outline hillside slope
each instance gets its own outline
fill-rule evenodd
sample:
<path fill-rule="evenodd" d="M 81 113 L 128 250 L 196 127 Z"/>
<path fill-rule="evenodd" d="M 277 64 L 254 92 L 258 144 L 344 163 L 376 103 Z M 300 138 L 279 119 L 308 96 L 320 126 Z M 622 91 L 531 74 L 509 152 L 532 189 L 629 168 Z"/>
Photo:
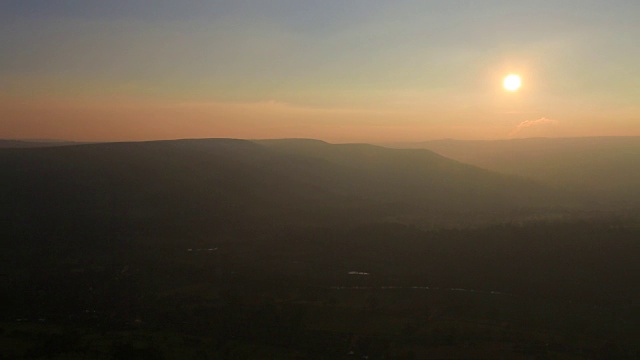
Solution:
<path fill-rule="evenodd" d="M 452 214 L 507 212 L 524 209 L 547 208 L 568 203 L 555 193 L 534 183 L 497 174 L 450 160 L 426 150 L 396 150 L 368 145 L 333 145 L 315 141 L 285 141 L 255 142 L 227 139 L 190 140 L 95 144 L 33 149 L 0 149 L 2 213 L 7 214 L 12 231 L 66 233 L 73 231 L 88 233 L 229 233 L 237 231 L 253 231 L 280 224 L 315 224 L 331 222 L 369 222 L 401 217 L 415 221 Z"/>
<path fill-rule="evenodd" d="M 640 205 L 640 189 L 637 185 L 640 181 L 640 137 L 592 137 L 590 138 L 559 138 L 555 139 L 543 138 L 485 141 L 441 140 L 399 145 L 404 147 L 429 149 L 449 158 L 499 172 L 529 178 L 550 185 L 587 193 L 600 201 L 625 205 Z"/>

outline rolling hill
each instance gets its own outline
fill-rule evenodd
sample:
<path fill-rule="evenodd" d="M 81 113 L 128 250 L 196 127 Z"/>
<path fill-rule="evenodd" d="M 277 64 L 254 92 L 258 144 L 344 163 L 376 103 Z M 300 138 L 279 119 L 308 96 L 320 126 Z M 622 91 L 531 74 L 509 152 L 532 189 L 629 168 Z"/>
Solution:
<path fill-rule="evenodd" d="M 542 211 L 571 203 L 556 192 L 526 180 L 494 173 L 447 159 L 428 150 L 398 150 L 368 145 L 334 145 L 312 140 L 250 141 L 226 139 L 188 140 L 92 144 L 59 147 L 0 150 L 0 165 L 4 171 L 1 180 L 3 213 L 8 214 L 9 228 L 20 233 L 155 233 L 227 233 L 253 231 L 280 224 L 319 224 L 341 222 L 353 223 L 390 220 L 417 223 L 438 220 L 468 219 L 470 214 L 512 213 L 516 211 Z"/>

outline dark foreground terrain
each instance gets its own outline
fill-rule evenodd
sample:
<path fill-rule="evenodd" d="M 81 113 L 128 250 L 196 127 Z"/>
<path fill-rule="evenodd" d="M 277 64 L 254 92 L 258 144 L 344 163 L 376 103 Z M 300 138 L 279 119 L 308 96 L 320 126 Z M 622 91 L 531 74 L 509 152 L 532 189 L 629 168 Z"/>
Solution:
<path fill-rule="evenodd" d="M 391 150 L 363 145 L 336 146 L 311 141 L 255 142 L 224 140 L 79 145 L 32 149 L 5 149 L 0 152 L 3 215 L 1 265 L 3 303 L 0 327 L 1 358 L 208 359 L 421 359 L 425 358 L 630 359 L 640 358 L 640 264 L 640 225 L 637 207 L 603 211 L 583 193 L 567 194 L 523 178 L 513 178 L 448 160 L 425 150 Z"/>

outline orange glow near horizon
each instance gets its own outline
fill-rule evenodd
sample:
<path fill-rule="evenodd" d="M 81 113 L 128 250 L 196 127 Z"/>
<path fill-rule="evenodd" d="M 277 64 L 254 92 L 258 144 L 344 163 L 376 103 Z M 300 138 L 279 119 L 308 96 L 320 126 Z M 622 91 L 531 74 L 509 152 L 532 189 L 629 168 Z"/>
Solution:
<path fill-rule="evenodd" d="M 546 117 L 527 112 L 507 112 L 498 107 L 466 109 L 442 102 L 440 108 L 432 103 L 420 106 L 403 104 L 401 106 L 353 109 L 345 108 L 315 108 L 277 102 L 229 103 L 219 102 L 186 103 L 157 101 L 108 100 L 40 99 L 0 99 L 0 139 L 53 139 L 75 141 L 137 141 L 161 139 L 212 138 L 222 137 L 252 139 L 267 138 L 312 138 L 333 142 L 413 142 L 445 138 L 469 140 L 487 140 L 514 137 L 552 137 L 640 135 L 632 121 L 634 112 L 619 112 L 619 122 L 609 122 L 606 128 L 597 125 L 605 118 L 589 115 L 588 109 L 571 117 L 567 113 L 552 122 L 537 121 Z"/>

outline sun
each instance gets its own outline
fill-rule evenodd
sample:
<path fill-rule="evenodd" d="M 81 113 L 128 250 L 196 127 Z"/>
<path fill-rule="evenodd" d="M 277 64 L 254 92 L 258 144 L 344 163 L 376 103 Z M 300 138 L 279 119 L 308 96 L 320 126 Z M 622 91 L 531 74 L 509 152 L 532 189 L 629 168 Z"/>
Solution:
<path fill-rule="evenodd" d="M 521 88 L 522 82 L 522 81 L 520 76 L 516 74 L 511 74 L 507 76 L 506 76 L 503 81 L 503 87 L 508 91 L 514 92 Z"/>

